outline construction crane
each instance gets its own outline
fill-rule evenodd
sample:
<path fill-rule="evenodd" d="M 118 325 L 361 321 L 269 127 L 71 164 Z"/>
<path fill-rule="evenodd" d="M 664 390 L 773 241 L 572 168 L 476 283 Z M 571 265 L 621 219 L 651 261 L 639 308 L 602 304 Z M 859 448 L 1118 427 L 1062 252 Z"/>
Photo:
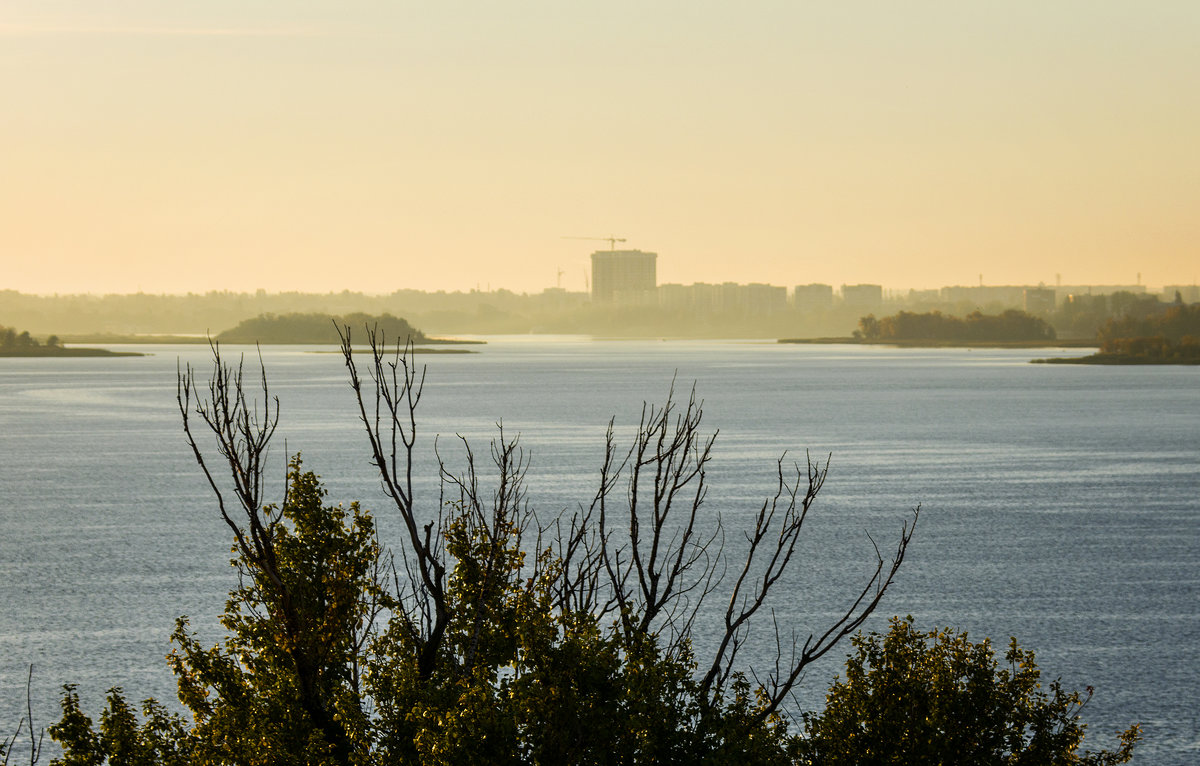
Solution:
<path fill-rule="evenodd" d="M 591 237 L 569 236 L 565 236 L 564 239 L 587 240 L 610 241 L 610 250 L 615 250 L 615 242 L 625 242 L 626 238 L 618 238 L 614 236 L 604 237 Z"/>

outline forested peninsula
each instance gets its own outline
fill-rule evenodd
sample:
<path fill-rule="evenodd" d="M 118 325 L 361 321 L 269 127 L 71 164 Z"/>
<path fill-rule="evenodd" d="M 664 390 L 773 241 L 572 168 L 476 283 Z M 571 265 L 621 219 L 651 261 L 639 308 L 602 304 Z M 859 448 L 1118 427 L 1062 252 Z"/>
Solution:
<path fill-rule="evenodd" d="M 1200 304 L 1187 305 L 1179 303 L 1167 307 L 1160 315 L 1111 319 L 1098 331 L 1099 351 L 1087 357 L 1032 360 L 1037 363 L 1121 365 L 1200 365 Z"/>
<path fill-rule="evenodd" d="M 923 346 L 1006 346 L 1025 347 L 1060 345 L 1054 329 L 1046 320 L 1016 309 L 1011 309 L 991 316 L 976 310 L 963 317 L 944 314 L 939 311 L 920 313 L 901 311 L 894 315 L 877 318 L 872 314 L 862 317 L 851 338 L 820 339 L 816 342 L 828 342 Z M 815 342 L 799 339 L 786 339 L 779 342 L 789 343 Z"/>
<path fill-rule="evenodd" d="M 1097 353 L 1083 357 L 1035 359 L 1034 363 L 1123 365 L 1200 364 L 1200 304 L 1185 304 L 1177 298 L 1174 304 L 1140 304 L 1140 311 L 1110 318 L 1098 329 L 1094 340 L 1057 340 L 1054 327 L 1043 319 L 1013 308 L 993 316 L 976 311 L 961 318 L 936 311 L 917 313 L 901 311 L 894 315 L 877 318 L 870 314 L 861 318 L 852 338 L 784 339 L 781 343 L 853 343 L 927 347 L 956 346 L 1027 348 L 1049 346 L 1099 347 Z"/>

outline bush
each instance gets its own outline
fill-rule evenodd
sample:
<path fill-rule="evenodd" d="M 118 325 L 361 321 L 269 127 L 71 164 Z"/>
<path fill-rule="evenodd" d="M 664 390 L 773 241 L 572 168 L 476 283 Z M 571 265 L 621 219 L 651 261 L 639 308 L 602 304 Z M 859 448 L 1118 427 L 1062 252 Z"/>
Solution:
<path fill-rule="evenodd" d="M 1001 666 L 988 639 L 973 644 L 966 634 L 946 630 L 924 633 L 913 629 L 911 619 L 893 618 L 888 634 L 857 635 L 851 640 L 857 652 L 847 659 L 845 680 L 836 680 L 828 693 L 824 713 L 805 716 L 806 737 L 801 748 L 806 763 L 833 766 L 856 764 L 1116 764 L 1128 762 L 1139 733 L 1137 725 L 1122 733 L 1116 751 L 1080 752 L 1085 730 L 1079 715 L 1092 693 L 1065 692 L 1058 681 L 1050 682 L 1048 693 L 1042 689 L 1034 655 L 1012 639 Z"/>

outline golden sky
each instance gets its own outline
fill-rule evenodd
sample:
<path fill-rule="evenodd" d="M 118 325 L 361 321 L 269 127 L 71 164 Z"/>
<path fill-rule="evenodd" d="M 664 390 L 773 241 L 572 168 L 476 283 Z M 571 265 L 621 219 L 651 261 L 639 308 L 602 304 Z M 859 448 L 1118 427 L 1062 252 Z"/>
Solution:
<path fill-rule="evenodd" d="M 40 293 L 241 290 L 539 289 L 557 284 L 581 291 L 590 251 L 609 245 L 564 236 L 626 237 L 625 247 L 658 252 L 659 282 L 879 283 L 892 288 L 969 284 L 1074 284 L 1193 283 L 1200 268 L 1200 1 L 940 2 L 482 1 L 310 0 L 6 0 L 0 8 L 0 288 Z"/>

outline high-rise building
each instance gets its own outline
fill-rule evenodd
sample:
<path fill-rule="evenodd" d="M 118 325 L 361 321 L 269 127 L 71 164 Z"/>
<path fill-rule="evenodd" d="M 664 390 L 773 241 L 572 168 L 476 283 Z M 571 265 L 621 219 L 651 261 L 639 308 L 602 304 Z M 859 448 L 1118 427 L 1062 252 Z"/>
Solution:
<path fill-rule="evenodd" d="M 653 302 L 656 285 L 656 253 L 633 250 L 595 251 L 591 256 L 592 266 L 592 298 L 594 302 L 613 303 L 630 303 Z"/>
<path fill-rule="evenodd" d="M 1056 304 L 1056 291 L 1052 288 L 1039 287 L 1035 288 L 1024 288 L 1023 310 L 1028 313 L 1037 314 L 1046 314 L 1054 311 Z"/>
<path fill-rule="evenodd" d="M 1191 285 L 1170 285 L 1164 286 L 1162 300 L 1169 302 L 1173 302 L 1178 294 L 1183 303 L 1190 304 L 1200 302 L 1200 286 L 1193 284 Z"/>
<path fill-rule="evenodd" d="M 833 289 L 831 285 L 814 283 L 812 284 L 795 286 L 793 290 L 793 303 L 797 309 L 806 310 L 817 308 L 830 308 L 833 303 Z"/>
<path fill-rule="evenodd" d="M 842 285 L 841 291 L 844 306 L 859 309 L 876 309 L 883 303 L 882 286 L 873 284 L 858 284 L 856 285 Z"/>

